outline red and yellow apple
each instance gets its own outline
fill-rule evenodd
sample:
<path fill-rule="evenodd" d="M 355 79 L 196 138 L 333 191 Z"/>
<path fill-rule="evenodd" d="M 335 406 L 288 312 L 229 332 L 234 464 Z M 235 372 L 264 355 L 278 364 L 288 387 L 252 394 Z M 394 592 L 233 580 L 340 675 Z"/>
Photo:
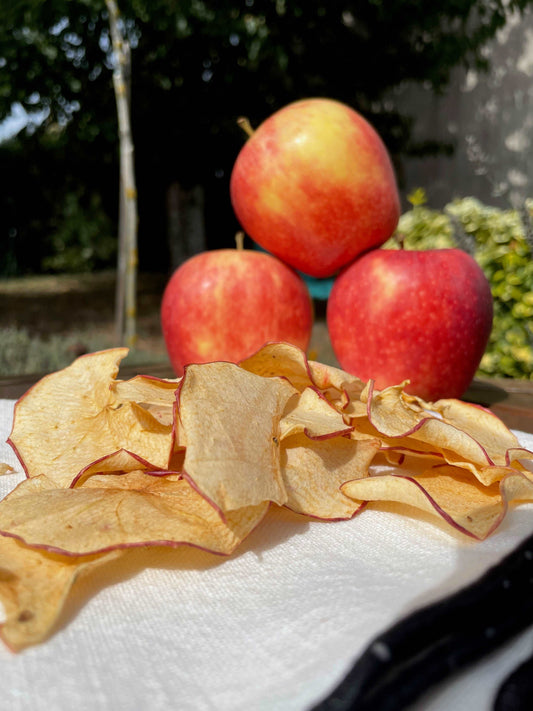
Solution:
<path fill-rule="evenodd" d="M 267 342 L 276 341 L 288 342 L 305 350 L 309 345 L 313 322 L 313 306 L 306 284 L 295 271 L 270 254 L 251 250 L 231 249 L 219 249 L 198 254 L 185 261 L 172 275 L 164 291 L 161 308 L 161 319 L 163 334 L 171 363 L 177 375 L 181 375 L 186 364 L 221 360 L 237 362 L 252 354 Z"/>
<path fill-rule="evenodd" d="M 406 391 L 431 401 L 443 398 L 457 398 L 463 395 L 472 380 L 486 347 L 492 326 L 493 306 L 490 286 L 482 270 L 471 256 L 459 249 L 449 249 L 421 251 L 378 249 L 363 255 L 341 272 L 334 282 L 327 306 L 327 324 L 333 349 L 342 368 L 364 379 L 373 379 L 378 389 L 409 379 Z"/>
<path fill-rule="evenodd" d="M 372 126 L 358 113 L 346 105 L 337 101 L 317 98 L 298 101 L 286 106 L 269 117 L 252 134 L 239 153 L 233 168 L 230 183 L 230 195 L 234 211 L 243 228 L 255 242 L 296 269 L 314 277 L 329 277 L 368 249 L 382 244 L 394 233 L 400 214 L 400 204 L 395 176 L 389 155 L 380 137 Z"/>

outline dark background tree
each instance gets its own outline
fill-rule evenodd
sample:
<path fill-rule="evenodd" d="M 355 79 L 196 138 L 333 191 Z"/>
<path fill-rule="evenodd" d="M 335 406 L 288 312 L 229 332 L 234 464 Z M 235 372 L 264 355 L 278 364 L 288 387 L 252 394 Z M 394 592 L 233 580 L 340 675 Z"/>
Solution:
<path fill-rule="evenodd" d="M 124 31 L 132 46 L 131 108 L 139 201 L 140 270 L 167 271 L 172 259 L 169 238 L 180 240 L 175 207 L 181 205 L 191 225 L 199 215 L 207 249 L 232 244 L 237 225 L 229 201 L 228 183 L 233 162 L 245 138 L 235 119 L 245 113 L 254 126 L 283 104 L 307 96 L 326 96 L 344 101 L 363 113 L 381 133 L 395 161 L 400 176 L 404 156 L 452 148 L 437 144 L 415 145 L 410 138 L 413 117 L 396 112 L 393 89 L 408 81 L 429 82 L 435 91 L 443 91 L 455 66 L 484 67 L 483 47 L 505 23 L 508 12 L 525 9 L 533 0 L 389 0 L 297 0 L 120 0 Z M 0 119 L 9 115 L 14 102 L 39 118 L 13 140 L 1 144 L 2 175 L 0 187 L 0 275 L 52 269 L 112 267 L 118 203 L 118 147 L 116 110 L 112 85 L 111 43 L 104 0 L 2 0 L 2 24 L 0 28 Z M 98 226 L 96 232 L 86 231 L 87 223 Z"/>

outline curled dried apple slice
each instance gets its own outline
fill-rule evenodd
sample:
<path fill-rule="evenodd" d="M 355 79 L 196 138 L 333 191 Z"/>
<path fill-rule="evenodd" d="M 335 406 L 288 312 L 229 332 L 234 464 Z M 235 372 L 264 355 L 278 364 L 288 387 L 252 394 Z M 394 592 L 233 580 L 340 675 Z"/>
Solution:
<path fill-rule="evenodd" d="M 231 363 L 216 362 L 187 367 L 179 390 L 178 403 L 177 444 L 185 448 L 184 474 L 201 493 L 223 512 L 268 501 L 283 504 L 287 498 L 279 468 L 280 421 L 288 401 L 298 391 L 284 378 L 266 378 L 251 373 Z"/>
<path fill-rule="evenodd" d="M 308 438 L 317 439 L 335 436 L 342 434 L 347 434 L 352 430 L 351 426 L 346 424 L 343 417 L 321 393 L 312 388 L 305 388 L 302 393 L 290 399 L 280 422 L 280 440 L 295 434 L 304 433 Z"/>
<path fill-rule="evenodd" d="M 286 506 L 295 512 L 323 519 L 342 519 L 351 518 L 365 504 L 352 500 L 341 491 L 341 485 L 350 480 L 366 477 L 371 463 L 380 446 L 379 440 L 354 441 L 346 437 L 339 437 L 316 440 L 311 440 L 303 434 L 297 434 L 283 441 L 281 455 L 281 467 L 283 479 L 288 496 Z"/>
<path fill-rule="evenodd" d="M 144 375 L 139 375 L 125 381 L 121 380 L 117 380 L 112 383 L 112 390 L 116 393 L 118 401 L 133 401 L 139 404 L 162 405 L 167 405 L 172 406 L 175 401 L 175 394 L 181 380 L 181 378 L 175 379 L 165 379 Z"/>
<path fill-rule="evenodd" d="M 0 536 L 0 601 L 4 607 L 5 619 L 0 628 L 0 635 L 7 646 L 13 651 L 19 651 L 31 645 L 41 643 L 51 632 L 60 614 L 72 585 L 79 574 L 115 559 L 123 553 L 118 551 L 92 556 L 63 556 L 30 548 L 14 538 Z"/>
<path fill-rule="evenodd" d="M 70 484 L 70 489 L 79 486 L 91 476 L 105 474 L 122 474 L 134 471 L 148 471 L 153 475 L 170 475 L 168 471 L 160 470 L 154 471 L 153 467 L 151 463 L 134 454 L 123 449 L 102 457 L 83 468 Z"/>
<path fill-rule="evenodd" d="M 9 440 L 29 477 L 44 474 L 66 487 L 82 468 L 96 459 L 122 448 L 129 450 L 146 460 L 151 460 L 154 467 L 167 467 L 172 445 L 172 426 L 161 423 L 152 414 L 135 402 L 119 402 L 111 387 L 117 374 L 120 361 L 127 355 L 127 349 L 117 348 L 80 357 L 65 369 L 46 376 L 28 391 L 15 405 L 14 420 Z"/>
<path fill-rule="evenodd" d="M 76 488 L 55 487 L 53 482 L 43 475 L 22 481 L 0 504 L 0 532 L 5 536 L 11 536 L 34 548 L 39 548 L 52 552 L 77 556 L 95 554 L 117 549 L 150 545 L 175 546 L 186 544 L 221 554 L 230 554 L 264 516 L 268 507 L 268 502 L 255 506 L 247 506 L 226 516 L 224 521 L 217 512 L 185 479 L 151 475 L 142 471 L 133 471 L 122 474 L 93 475 Z"/>
<path fill-rule="evenodd" d="M 359 397 L 364 388 L 365 383 L 357 377 L 339 368 L 326 364 L 311 360 L 308 364 L 313 381 L 318 388 L 324 391 L 328 391 L 333 389 L 341 393 L 348 392 L 351 398 Z"/>
<path fill-rule="evenodd" d="M 297 389 L 301 391 L 306 388 L 314 385 L 310 372 L 308 362 L 304 352 L 297 347 L 287 343 L 268 343 L 251 356 L 239 362 L 239 366 L 246 371 L 265 377 L 284 377 Z"/>
<path fill-rule="evenodd" d="M 522 459 L 533 460 L 533 452 L 527 450 L 521 446 L 517 437 L 495 414 L 483 407 L 459 400 L 447 399 L 438 401 L 432 404 L 431 408 L 441 415 L 444 421 L 468 433 L 483 448 L 493 465 L 501 467 L 515 464 L 521 468 L 517 460 Z"/>
<path fill-rule="evenodd" d="M 266 345 L 253 355 L 239 363 L 240 367 L 248 371 L 264 377 L 284 377 L 298 390 L 302 392 L 307 388 L 316 388 L 333 404 L 342 412 L 349 406 L 351 415 L 359 414 L 366 415 L 366 407 L 359 402 L 359 396 L 364 387 L 364 383 L 358 378 L 333 366 L 308 359 L 303 351 L 297 347 L 286 343 L 271 343 Z"/>
<path fill-rule="evenodd" d="M 520 449 L 518 439 L 495 416 L 479 407 L 456 401 L 445 401 L 430 404 L 405 393 L 402 385 L 392 386 L 381 391 L 374 391 L 371 383 L 361 398 L 367 402 L 369 428 L 364 422 L 354 422 L 355 429 L 381 436 L 386 446 L 416 450 L 439 455 L 449 464 L 470 470 L 483 484 L 488 485 L 498 481 L 498 467 L 508 465 L 511 451 L 514 458 L 533 456 L 524 449 Z"/>
<path fill-rule="evenodd" d="M 360 502 L 369 501 L 390 501 L 416 508 L 439 517 L 453 528 L 474 538 L 482 540 L 492 533 L 502 521 L 509 502 L 513 500 L 533 501 L 533 481 L 515 470 L 501 467 L 495 477 L 500 482 L 487 486 L 483 485 L 467 470 L 449 465 L 439 465 L 414 476 L 403 474 L 382 474 L 348 482 L 341 486 L 341 491 L 346 495 Z"/>
<path fill-rule="evenodd" d="M 116 395 L 118 402 L 134 402 L 146 409 L 162 424 L 169 425 L 173 424 L 176 393 L 180 379 L 164 379 L 143 375 L 139 375 L 126 381 L 116 381 L 112 383 L 112 390 Z"/>

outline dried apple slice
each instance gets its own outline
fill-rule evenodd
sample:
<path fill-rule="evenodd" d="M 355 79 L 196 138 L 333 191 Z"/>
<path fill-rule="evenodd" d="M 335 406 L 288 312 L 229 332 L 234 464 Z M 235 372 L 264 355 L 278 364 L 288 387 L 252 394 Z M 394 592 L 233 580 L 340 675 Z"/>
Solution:
<path fill-rule="evenodd" d="M 128 401 L 138 402 L 138 404 L 161 405 L 167 405 L 172 406 L 175 401 L 175 394 L 181 380 L 181 378 L 173 379 L 164 379 L 146 375 L 138 375 L 128 380 L 117 380 L 111 384 L 112 389 L 116 394 L 118 400 L 123 402 Z"/>
<path fill-rule="evenodd" d="M 187 366 L 180 388 L 178 399 L 177 444 L 185 447 L 184 476 L 223 513 L 267 501 L 284 504 L 286 496 L 279 468 L 280 421 L 288 401 L 298 391 L 284 378 L 267 378 L 251 373 L 232 363 L 217 362 Z"/>
<path fill-rule="evenodd" d="M 371 383 L 362 396 L 362 400 L 367 402 L 369 422 L 373 429 L 368 430 L 363 422 L 354 423 L 354 428 L 381 436 L 386 445 L 415 450 L 433 452 L 443 457 L 447 463 L 468 469 L 484 484 L 489 485 L 498 480 L 498 467 L 508 465 L 509 451 L 514 451 L 516 456 L 527 456 L 526 450 L 519 450 L 519 440 L 496 418 L 481 408 L 463 403 L 452 405 L 441 404 L 442 413 L 435 409 L 437 404 L 429 404 L 404 392 L 402 385 L 393 386 L 380 391 L 374 391 Z"/>
<path fill-rule="evenodd" d="M 290 399 L 280 423 L 280 440 L 295 434 L 304 433 L 308 437 L 314 439 L 336 436 L 340 434 L 347 434 L 352 430 L 351 426 L 346 424 L 342 416 L 323 395 L 313 388 L 305 388 L 302 393 Z"/>
<path fill-rule="evenodd" d="M 246 371 L 265 377 L 285 377 L 297 390 L 302 391 L 306 388 L 314 385 L 305 353 L 297 347 L 287 343 L 276 343 L 268 343 L 251 356 L 239 362 L 239 366 Z"/>
<path fill-rule="evenodd" d="M 19 539 L 28 546 L 52 552 L 77 556 L 101 553 L 111 550 L 142 546 L 176 546 L 186 544 L 208 550 L 215 553 L 229 555 L 265 515 L 269 503 L 246 507 L 227 514 L 223 521 L 218 512 L 186 480 L 173 477 L 153 476 L 142 471 L 133 471 L 122 474 L 93 475 L 76 488 L 55 487 L 54 482 L 43 475 L 22 481 L 0 504 L 0 534 Z"/>
<path fill-rule="evenodd" d="M 65 369 L 46 376 L 28 391 L 15 405 L 14 421 L 9 440 L 29 477 L 44 474 L 66 487 L 82 468 L 98 458 L 122 448 L 134 452 L 143 459 L 151 461 L 154 467 L 167 467 L 172 445 L 172 426 L 163 424 L 136 402 L 119 402 L 111 387 L 121 360 L 127 355 L 127 349 L 117 348 L 80 357 Z"/>
<path fill-rule="evenodd" d="M 323 519 L 342 519 L 351 518 L 363 506 L 362 502 L 355 502 L 341 491 L 341 485 L 350 480 L 367 476 L 370 465 L 380 446 L 379 440 L 355 441 L 345 437 L 339 437 L 316 440 L 311 440 L 303 434 L 297 434 L 283 441 L 281 455 L 281 467 L 283 479 L 288 496 L 286 506 L 295 512 Z"/>
<path fill-rule="evenodd" d="M 333 389 L 340 393 L 344 392 L 348 392 L 351 398 L 359 398 L 361 393 L 364 389 L 365 383 L 356 376 L 348 373 L 339 368 L 326 364 L 311 360 L 309 363 L 309 369 L 314 383 L 320 390 L 325 391 Z"/>
<path fill-rule="evenodd" d="M 439 465 L 414 476 L 402 474 L 382 474 L 344 483 L 341 487 L 343 493 L 359 502 L 370 501 L 391 501 L 410 506 L 440 517 L 446 523 L 455 529 L 471 537 L 482 540 L 492 533 L 501 522 L 505 514 L 508 502 L 512 500 L 533 500 L 533 482 L 515 470 L 508 468 L 501 468 L 494 478 L 502 482 L 484 486 L 467 470 L 449 465 Z"/>
<path fill-rule="evenodd" d="M 154 470 L 151 463 L 132 453 L 122 449 L 118 451 L 100 458 L 83 468 L 70 484 L 70 489 L 79 486 L 91 476 L 109 473 L 110 474 L 122 474 L 134 471 L 142 471 L 149 472 L 153 475 L 170 476 L 168 470 Z"/>
<path fill-rule="evenodd" d="M 139 375 L 126 381 L 115 381 L 111 387 L 119 402 L 134 402 L 147 410 L 162 424 L 169 425 L 173 424 L 177 388 L 181 379 L 163 379 L 145 375 Z"/>
<path fill-rule="evenodd" d="M 118 551 L 92 556 L 63 556 L 29 548 L 19 541 L 9 537 L 0 536 L 0 600 L 5 610 L 5 619 L 0 628 L 0 635 L 7 646 L 13 651 L 19 651 L 29 646 L 40 643 L 49 635 L 59 616 L 72 585 L 80 572 L 102 565 L 120 556 L 122 552 Z"/>
<path fill-rule="evenodd" d="M 452 399 L 445 399 L 433 403 L 431 408 L 440 414 L 445 421 L 462 430 L 469 433 L 485 451 L 493 464 L 500 467 L 511 465 L 521 459 L 528 459 L 533 460 L 533 452 L 522 447 L 516 435 L 493 413 L 485 408 L 474 404 Z"/>
<path fill-rule="evenodd" d="M 295 346 L 284 343 L 271 343 L 266 345 L 253 355 L 239 363 L 240 367 L 250 372 L 266 377 L 286 377 L 292 385 L 301 392 L 307 388 L 317 388 L 333 404 L 342 412 L 348 406 L 353 407 L 354 413 L 366 414 L 366 407 L 360 405 L 359 396 L 364 386 L 363 382 L 358 378 L 336 367 L 311 360 L 307 360 L 305 353 Z"/>

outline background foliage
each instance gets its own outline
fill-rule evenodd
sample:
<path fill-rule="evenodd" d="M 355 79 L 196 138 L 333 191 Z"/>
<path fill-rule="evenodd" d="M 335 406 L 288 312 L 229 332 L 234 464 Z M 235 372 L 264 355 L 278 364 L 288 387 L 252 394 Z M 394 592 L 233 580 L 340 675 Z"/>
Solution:
<path fill-rule="evenodd" d="M 146 270 L 168 270 L 167 191 L 175 182 L 185 190 L 200 184 L 204 192 L 206 247 L 230 245 L 237 226 L 229 203 L 228 183 L 232 165 L 245 137 L 235 123 L 238 115 L 247 114 L 254 125 L 287 102 L 306 96 L 323 95 L 342 100 L 358 109 L 374 123 L 392 154 L 401 180 L 402 157 L 453 148 L 430 141 L 418 146 L 412 140 L 413 117 L 397 112 L 393 91 L 405 82 L 425 82 L 438 92 L 446 86 L 452 69 L 459 64 L 484 67 L 483 49 L 513 10 L 523 11 L 533 0 L 357 0 L 121 0 L 122 21 L 132 47 L 131 101 L 139 200 L 140 268 Z M 0 26 L 0 118 L 8 116 L 15 101 L 35 118 L 24 133 L 0 148 L 3 169 L 0 180 L 0 276 L 68 267 L 92 268 L 106 255 L 112 260 L 109 239 L 116 230 L 118 165 L 116 115 L 111 74 L 109 30 L 104 0 L 1 0 L 3 21 Z M 76 237 L 75 223 L 82 223 L 90 213 L 99 227 L 89 238 L 92 245 L 88 258 L 86 237 Z"/>
<path fill-rule="evenodd" d="M 423 191 L 418 191 L 410 197 L 414 204 L 412 209 L 404 214 L 400 221 L 399 232 L 404 238 L 404 247 L 420 249 L 459 247 L 472 254 L 483 270 L 489 280 L 494 301 L 494 316 L 493 327 L 488 347 L 480 365 L 481 375 L 533 379 L 533 243 L 531 218 L 533 214 L 533 201 L 528 202 L 521 211 L 515 209 L 503 210 L 487 206 L 472 197 L 455 200 L 442 211 L 432 210 L 424 204 Z M 396 247 L 392 239 L 385 247 Z"/>

